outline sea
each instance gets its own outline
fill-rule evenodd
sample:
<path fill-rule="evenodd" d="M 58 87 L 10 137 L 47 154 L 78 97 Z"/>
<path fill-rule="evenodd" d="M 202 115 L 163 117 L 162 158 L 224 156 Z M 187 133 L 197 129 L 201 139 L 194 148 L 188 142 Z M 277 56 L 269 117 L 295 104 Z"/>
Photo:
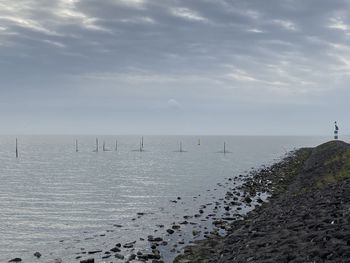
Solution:
<path fill-rule="evenodd" d="M 332 139 L 332 137 L 310 136 L 151 136 L 108 136 L 66 135 L 62 136 L 50 135 L 18 135 L 18 159 L 15 154 L 15 144 L 16 136 L 0 136 L 0 262 L 6 262 L 17 257 L 26 262 L 76 262 L 88 258 L 95 258 L 96 262 L 115 262 L 115 258 L 104 258 L 105 252 L 119 243 L 123 246 L 120 254 L 126 257 L 138 251 L 149 251 L 149 244 L 147 240 L 150 235 L 162 238 L 166 243 L 161 249 L 165 262 L 171 262 L 176 254 L 194 238 L 202 238 L 185 229 L 170 235 L 165 231 L 188 215 L 194 215 L 204 204 L 208 207 L 224 196 L 227 190 L 227 179 L 247 175 L 251 171 L 281 160 L 289 151 L 302 147 L 311 147 Z M 192 226 L 209 224 L 204 229 L 210 229 L 209 223 L 199 216 Z M 133 249 L 124 249 L 123 244 L 132 242 Z M 40 260 L 33 256 L 36 251 L 41 253 Z M 96 137 L 99 144 L 96 152 Z"/>

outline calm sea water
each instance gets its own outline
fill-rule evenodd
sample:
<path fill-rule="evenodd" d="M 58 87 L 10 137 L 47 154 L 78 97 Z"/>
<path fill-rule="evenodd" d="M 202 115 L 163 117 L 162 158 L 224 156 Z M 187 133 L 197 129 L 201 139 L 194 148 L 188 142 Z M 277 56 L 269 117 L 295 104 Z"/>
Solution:
<path fill-rule="evenodd" d="M 157 225 L 162 224 L 166 226 L 177 220 L 214 196 L 224 196 L 225 190 L 216 189 L 214 193 L 208 194 L 216 185 L 228 177 L 233 177 L 250 169 L 265 164 L 270 164 L 283 156 L 285 152 L 301 146 L 313 146 L 331 139 L 323 137 L 257 137 L 201 136 L 144 136 L 144 152 L 138 152 L 140 140 L 140 136 L 99 136 L 100 146 L 104 140 L 109 151 L 102 152 L 102 146 L 98 153 L 94 152 L 96 136 L 19 136 L 19 159 L 14 158 L 14 136 L 1 136 L 0 141 L 0 262 L 6 262 L 15 257 L 21 257 L 26 262 L 34 262 L 33 252 L 40 251 L 43 255 L 39 262 L 52 262 L 59 257 L 65 262 L 76 262 L 76 253 L 83 250 L 106 249 L 117 243 L 138 241 L 135 246 L 141 249 L 147 245 L 139 241 L 140 237 L 156 233 L 162 236 L 162 230 L 158 230 Z M 79 139 L 79 152 L 75 152 L 75 139 Z M 224 142 L 229 153 L 224 155 L 222 151 Z M 177 197 L 181 197 L 181 203 L 172 203 Z M 185 152 L 178 152 L 180 141 Z M 115 142 L 118 138 L 118 151 L 115 151 Z M 94 255 L 99 262 L 103 262 L 98 255 Z M 124 227 L 114 227 L 115 223 Z M 198 146 L 198 138 L 202 142 Z M 143 216 L 137 216 L 142 211 Z"/>

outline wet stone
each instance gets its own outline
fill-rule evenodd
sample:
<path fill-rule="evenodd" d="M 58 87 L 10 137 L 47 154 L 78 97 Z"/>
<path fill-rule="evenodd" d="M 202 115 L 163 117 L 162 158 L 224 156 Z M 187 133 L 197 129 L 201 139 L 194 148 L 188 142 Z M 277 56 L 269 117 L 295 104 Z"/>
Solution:
<path fill-rule="evenodd" d="M 136 242 L 135 240 L 134 242 L 130 242 L 123 245 L 124 248 L 133 248 L 133 247 Z"/>
<path fill-rule="evenodd" d="M 166 231 L 168 232 L 166 233 L 173 234 L 175 231 L 171 229 L 167 229 Z"/>
<path fill-rule="evenodd" d="M 101 250 L 95 250 L 93 251 L 89 251 L 88 254 L 93 254 L 100 253 L 103 251 Z"/>
<path fill-rule="evenodd" d="M 117 247 L 112 248 L 110 251 L 115 252 L 120 252 L 121 250 Z"/>
<path fill-rule="evenodd" d="M 115 254 L 115 258 L 120 259 L 124 259 L 124 256 L 120 254 Z"/>

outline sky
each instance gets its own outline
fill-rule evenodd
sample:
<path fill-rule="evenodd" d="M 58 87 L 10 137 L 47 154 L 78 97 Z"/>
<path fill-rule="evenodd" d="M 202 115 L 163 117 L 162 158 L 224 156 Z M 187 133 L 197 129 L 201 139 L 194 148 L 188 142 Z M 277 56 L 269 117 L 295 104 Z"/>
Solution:
<path fill-rule="evenodd" d="M 190 134 L 265 135 L 328 135 L 333 133 L 333 121 L 338 121 L 341 134 L 350 134 L 350 122 L 348 115 L 350 108 L 350 1 L 342 0 L 110 0 L 0 0 L 0 134 Z"/>

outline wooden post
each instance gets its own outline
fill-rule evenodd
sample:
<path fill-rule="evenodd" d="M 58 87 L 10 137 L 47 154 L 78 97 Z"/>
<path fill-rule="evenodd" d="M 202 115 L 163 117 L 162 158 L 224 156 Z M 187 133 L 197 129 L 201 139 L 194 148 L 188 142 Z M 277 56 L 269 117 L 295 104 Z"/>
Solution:
<path fill-rule="evenodd" d="M 225 155 L 226 153 L 226 143 L 224 141 L 224 151 L 223 151 Z"/>
<path fill-rule="evenodd" d="M 105 145 L 105 141 L 103 141 L 103 151 L 106 151 Z"/>
<path fill-rule="evenodd" d="M 18 149 L 18 140 L 16 137 L 16 151 L 15 149 L 16 153 L 16 158 L 20 157 L 19 156 Z"/>
<path fill-rule="evenodd" d="M 118 149 L 118 141 L 116 139 L 115 146 L 115 151 L 119 150 Z"/>
<path fill-rule="evenodd" d="M 76 148 L 76 152 L 80 151 L 78 149 L 78 140 L 76 138 L 75 144 Z"/>
<path fill-rule="evenodd" d="M 98 138 L 96 138 L 96 147 L 95 152 L 98 152 L 99 148 L 99 145 Z"/>
<path fill-rule="evenodd" d="M 139 151 L 142 152 L 142 141 L 140 141 L 140 146 Z"/>

